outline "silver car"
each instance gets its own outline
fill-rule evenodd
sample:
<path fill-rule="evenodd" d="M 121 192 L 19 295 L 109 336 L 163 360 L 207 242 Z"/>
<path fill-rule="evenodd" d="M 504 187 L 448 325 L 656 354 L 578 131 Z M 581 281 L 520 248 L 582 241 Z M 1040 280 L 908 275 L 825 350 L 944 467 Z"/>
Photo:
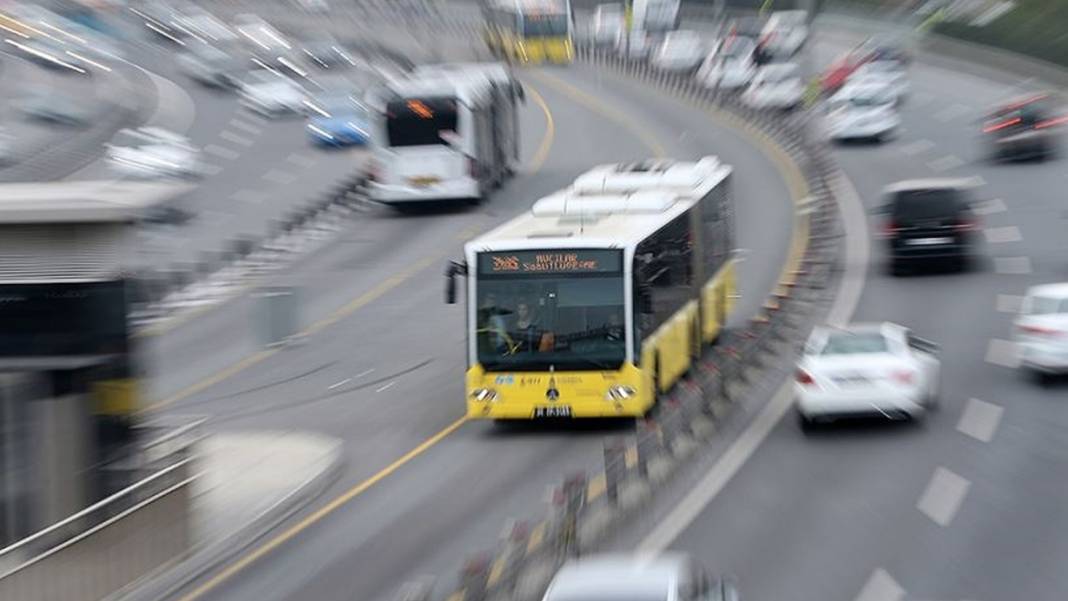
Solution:
<path fill-rule="evenodd" d="M 720 579 L 712 579 L 705 570 L 685 554 L 668 553 L 659 556 L 625 555 L 595 555 L 569 562 L 555 575 L 542 601 L 738 601 L 738 593 L 730 582 Z"/>

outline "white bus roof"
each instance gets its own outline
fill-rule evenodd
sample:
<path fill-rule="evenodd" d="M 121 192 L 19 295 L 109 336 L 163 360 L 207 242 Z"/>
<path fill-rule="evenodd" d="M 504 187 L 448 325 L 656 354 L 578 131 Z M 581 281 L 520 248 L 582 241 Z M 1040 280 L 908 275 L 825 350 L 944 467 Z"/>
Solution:
<path fill-rule="evenodd" d="M 465 250 L 474 251 L 600 247 L 621 248 L 636 244 L 690 208 L 724 180 L 732 170 L 713 156 L 694 162 L 662 161 L 598 166 L 580 176 L 572 186 L 538 200 L 530 210 L 467 244 Z"/>
<path fill-rule="evenodd" d="M 491 82 L 484 74 L 471 72 L 434 72 L 427 74 L 414 73 L 407 78 L 391 82 L 388 87 L 390 91 L 399 96 L 454 96 L 461 102 L 469 105 L 488 94 Z"/>
<path fill-rule="evenodd" d="M 415 76 L 430 76 L 442 74 L 451 74 L 456 75 L 473 74 L 482 75 L 498 83 L 511 81 L 512 77 L 505 65 L 499 62 L 446 62 L 448 63 L 427 64 L 416 67 L 411 73 Z"/>

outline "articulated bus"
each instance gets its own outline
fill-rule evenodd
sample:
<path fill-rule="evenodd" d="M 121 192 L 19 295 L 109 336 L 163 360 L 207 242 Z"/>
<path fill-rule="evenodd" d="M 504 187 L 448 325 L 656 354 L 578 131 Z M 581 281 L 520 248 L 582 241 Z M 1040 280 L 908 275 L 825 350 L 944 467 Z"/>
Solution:
<path fill-rule="evenodd" d="M 491 0 L 483 9 L 486 43 L 495 56 L 506 59 L 510 62 L 531 63 L 548 63 L 566 64 L 572 61 L 574 54 L 573 32 L 574 26 L 570 0 Z"/>
<path fill-rule="evenodd" d="M 524 419 L 543 417 L 607 417 L 644 415 L 684 375 L 706 345 L 716 339 L 734 305 L 736 285 L 730 183 L 732 169 L 712 156 L 693 162 L 658 161 L 600 166 L 582 175 L 570 187 L 537 201 L 530 211 L 465 244 L 465 263 L 452 263 L 447 273 L 446 302 L 456 301 L 455 275 L 466 275 L 468 364 L 465 392 L 469 418 Z"/>

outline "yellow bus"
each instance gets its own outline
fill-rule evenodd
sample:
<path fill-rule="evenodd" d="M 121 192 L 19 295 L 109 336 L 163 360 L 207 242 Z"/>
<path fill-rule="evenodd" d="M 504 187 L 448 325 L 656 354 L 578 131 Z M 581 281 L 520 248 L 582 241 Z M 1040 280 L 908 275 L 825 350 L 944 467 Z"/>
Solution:
<path fill-rule="evenodd" d="M 530 211 L 465 244 L 465 263 L 453 262 L 447 272 L 446 302 L 456 302 L 456 275 L 466 275 L 467 368 L 465 393 L 469 418 L 513 419 L 642 416 L 686 373 L 705 346 L 716 339 L 735 303 L 736 272 L 733 248 L 733 214 L 730 190 L 731 168 L 713 156 L 690 162 L 659 160 L 597 167 L 579 177 L 570 187 L 537 201 Z"/>
<path fill-rule="evenodd" d="M 569 0 L 492 0 L 483 9 L 486 43 L 495 56 L 513 62 L 538 64 L 543 63 L 567 64 L 571 62 L 574 56 L 573 21 Z"/>

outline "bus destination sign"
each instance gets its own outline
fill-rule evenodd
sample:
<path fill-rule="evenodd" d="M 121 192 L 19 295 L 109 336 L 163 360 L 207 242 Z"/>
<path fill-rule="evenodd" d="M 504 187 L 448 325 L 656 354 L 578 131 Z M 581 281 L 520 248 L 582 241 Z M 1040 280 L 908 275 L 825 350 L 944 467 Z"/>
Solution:
<path fill-rule="evenodd" d="M 620 272 L 621 268 L 621 252 L 616 250 L 586 249 L 575 250 L 543 250 L 480 253 L 479 258 L 479 273 L 485 275 L 528 274 L 606 273 Z"/>

